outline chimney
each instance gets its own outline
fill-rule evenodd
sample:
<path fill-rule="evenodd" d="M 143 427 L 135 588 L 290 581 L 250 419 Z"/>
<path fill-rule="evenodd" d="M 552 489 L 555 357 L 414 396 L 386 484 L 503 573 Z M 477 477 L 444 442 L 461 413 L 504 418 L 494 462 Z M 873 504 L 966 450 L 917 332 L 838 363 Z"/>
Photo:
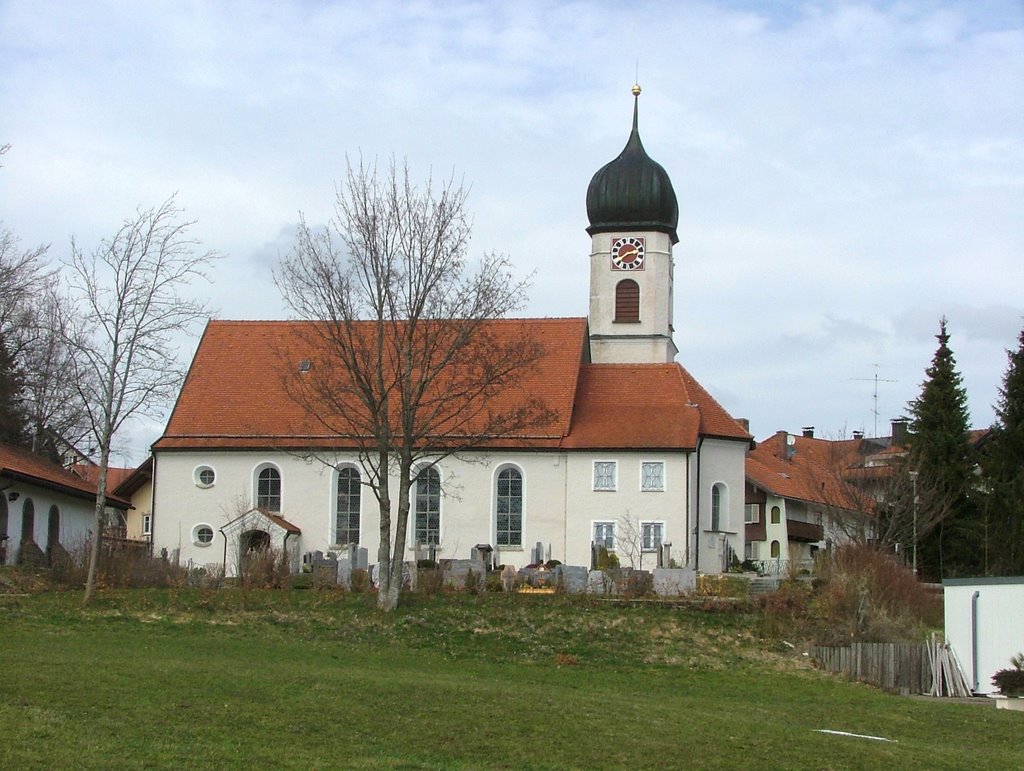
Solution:
<path fill-rule="evenodd" d="M 735 418 L 736 421 L 745 432 L 750 433 L 750 428 L 749 419 L 745 418 Z"/>
<path fill-rule="evenodd" d="M 891 444 L 894 446 L 905 446 L 908 442 L 908 422 L 906 418 L 891 419 Z"/>
<path fill-rule="evenodd" d="M 855 430 L 851 433 L 854 440 L 862 440 L 864 437 L 864 432 L 859 430 Z"/>
<path fill-rule="evenodd" d="M 802 434 L 804 438 L 814 438 L 814 426 L 806 426 L 802 428 Z"/>

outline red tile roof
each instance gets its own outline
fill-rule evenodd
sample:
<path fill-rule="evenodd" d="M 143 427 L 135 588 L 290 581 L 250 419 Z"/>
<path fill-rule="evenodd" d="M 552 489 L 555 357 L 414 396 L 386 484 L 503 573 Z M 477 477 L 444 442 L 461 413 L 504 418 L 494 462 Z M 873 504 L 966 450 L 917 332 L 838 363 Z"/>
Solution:
<path fill-rule="evenodd" d="M 757 445 L 746 457 L 746 474 L 748 481 L 774 495 L 825 506 L 849 510 L 860 510 L 869 506 L 870 502 L 866 496 L 860 495 L 843 480 L 851 451 L 856 454 L 856 440 L 835 441 L 790 435 L 794 441 L 792 457 L 787 457 L 787 432 L 780 431 Z"/>
<path fill-rule="evenodd" d="M 517 384 L 490 396 L 486 405 L 499 412 L 536 399 L 544 404 L 549 414 L 543 423 L 493 439 L 487 446 L 525 448 L 695 448 L 699 433 L 746 441 L 751 438 L 684 369 L 675 364 L 640 365 L 584 364 L 588 356 L 586 319 L 508 319 L 487 322 L 486 332 L 505 343 L 528 338 L 537 341 L 544 350 L 535 368 L 524 373 Z M 318 360 L 310 341 L 311 322 L 265 322 L 213 321 L 209 322 L 165 432 L 154 449 L 197 448 L 280 448 L 318 446 L 352 447 L 353 442 L 327 430 L 289 396 L 285 375 L 296 372 L 302 359 Z"/>
<path fill-rule="evenodd" d="M 95 500 L 95 486 L 80 476 L 29 451 L 0 442 L 0 475 L 16 480 L 65 493 L 79 498 Z M 112 496 L 108 498 L 108 504 L 115 508 L 128 508 L 128 501 Z"/>
<path fill-rule="evenodd" d="M 135 469 L 128 467 L 108 467 L 107 474 L 106 487 L 108 494 L 112 494 L 114 490 L 118 487 L 133 473 Z M 70 470 L 94 486 L 98 478 L 99 468 L 95 463 L 75 463 L 71 465 Z"/>

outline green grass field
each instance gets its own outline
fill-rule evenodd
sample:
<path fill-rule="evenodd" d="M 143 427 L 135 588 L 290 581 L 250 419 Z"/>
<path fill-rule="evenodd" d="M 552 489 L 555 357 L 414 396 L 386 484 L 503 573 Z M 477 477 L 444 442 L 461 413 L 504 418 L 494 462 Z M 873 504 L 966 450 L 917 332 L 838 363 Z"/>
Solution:
<path fill-rule="evenodd" d="M 901 698 L 819 673 L 778 643 L 760 640 L 754 615 L 499 594 L 412 599 L 394 616 L 379 616 L 366 596 L 307 591 L 132 590 L 104 593 L 84 612 L 77 592 L 0 597 L 0 768 L 276 767 L 315 768 L 1019 768 L 1024 761 L 1024 716 L 995 709 Z M 821 728 L 890 738 L 889 742 L 822 734 Z"/>

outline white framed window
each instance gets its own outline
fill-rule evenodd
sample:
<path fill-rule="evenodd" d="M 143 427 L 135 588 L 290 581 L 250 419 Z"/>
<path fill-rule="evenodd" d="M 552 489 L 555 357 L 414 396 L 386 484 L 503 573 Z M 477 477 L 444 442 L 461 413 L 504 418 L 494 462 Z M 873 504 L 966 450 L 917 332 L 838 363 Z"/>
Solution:
<path fill-rule="evenodd" d="M 616 536 L 616 523 L 613 521 L 594 521 L 592 528 L 592 537 L 593 543 L 597 546 L 602 546 L 609 551 L 615 551 Z"/>
<path fill-rule="evenodd" d="M 662 546 L 664 535 L 664 522 L 641 522 L 641 547 L 643 551 L 656 551 Z"/>
<path fill-rule="evenodd" d="M 665 487 L 665 464 L 661 461 L 645 461 L 641 463 L 641 491 L 664 491 Z"/>
<path fill-rule="evenodd" d="M 256 507 L 271 513 L 280 513 L 282 497 L 282 481 L 280 472 L 275 466 L 267 464 L 258 470 L 256 481 Z"/>
<path fill-rule="evenodd" d="M 361 487 L 359 471 L 350 465 L 338 469 L 337 477 L 336 516 L 334 538 L 334 543 L 339 545 L 358 544 L 360 537 Z"/>
<path fill-rule="evenodd" d="M 521 470 L 515 467 L 507 467 L 500 470 L 497 477 L 495 506 L 496 520 L 496 541 L 499 546 L 521 546 L 523 527 L 523 476 Z"/>
<path fill-rule="evenodd" d="M 430 467 L 420 472 L 415 483 L 414 506 L 414 530 L 415 540 L 424 545 L 436 545 L 440 543 L 441 487 L 440 474 L 436 468 Z"/>
<path fill-rule="evenodd" d="M 612 491 L 616 490 L 617 461 L 595 461 L 593 465 L 593 489 L 599 491 Z"/>
<path fill-rule="evenodd" d="M 745 523 L 755 523 L 759 522 L 759 504 L 745 504 L 745 514 L 744 519 Z"/>
<path fill-rule="evenodd" d="M 213 486 L 216 480 L 216 474 L 214 469 L 207 465 L 202 465 L 194 468 L 194 482 L 198 488 L 208 488 Z"/>
<path fill-rule="evenodd" d="M 198 523 L 192 530 L 192 541 L 196 546 L 207 547 L 214 541 L 214 531 L 212 526 L 206 523 Z"/>
<path fill-rule="evenodd" d="M 744 549 L 744 556 L 745 560 L 755 560 L 757 552 L 756 548 L 757 544 L 750 541 L 746 541 Z"/>
<path fill-rule="evenodd" d="M 152 535 L 152 515 L 147 513 L 143 515 L 142 520 L 142 533 L 144 536 L 148 536 Z"/>
<path fill-rule="evenodd" d="M 717 531 L 724 530 L 728 524 L 728 510 L 727 489 L 723 483 L 718 482 L 713 485 L 711 492 L 711 531 Z"/>

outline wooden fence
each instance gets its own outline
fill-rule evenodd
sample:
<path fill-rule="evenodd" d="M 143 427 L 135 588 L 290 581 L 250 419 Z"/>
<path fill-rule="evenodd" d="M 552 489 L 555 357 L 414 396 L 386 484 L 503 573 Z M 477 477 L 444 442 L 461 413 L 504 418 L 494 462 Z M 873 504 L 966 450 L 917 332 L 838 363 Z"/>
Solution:
<path fill-rule="evenodd" d="M 933 690 L 933 675 L 928 643 L 856 643 L 845 647 L 813 647 L 810 654 L 821 667 L 830 672 L 844 674 L 850 678 L 867 682 L 885 689 L 904 693 L 927 694 Z"/>

